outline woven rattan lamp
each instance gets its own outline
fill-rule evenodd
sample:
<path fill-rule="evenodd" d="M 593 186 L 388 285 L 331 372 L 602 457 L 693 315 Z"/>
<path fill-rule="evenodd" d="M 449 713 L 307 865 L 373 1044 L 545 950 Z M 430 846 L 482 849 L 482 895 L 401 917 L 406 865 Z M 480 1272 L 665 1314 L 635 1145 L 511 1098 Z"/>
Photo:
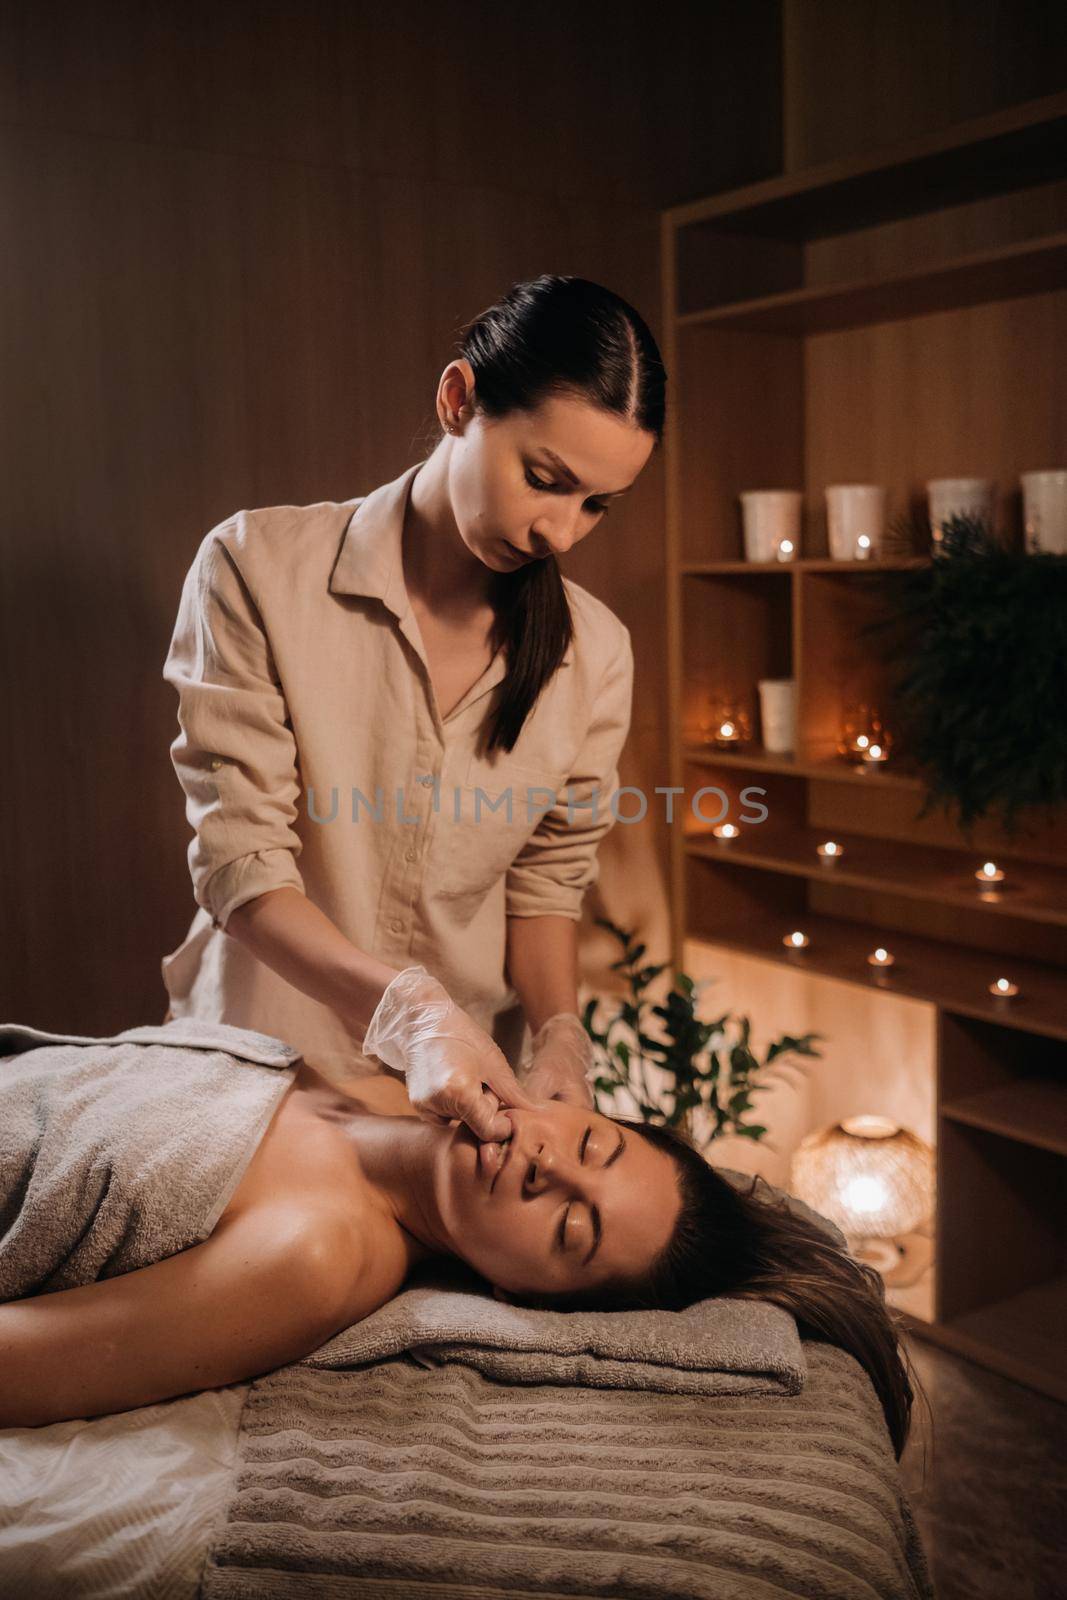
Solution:
<path fill-rule="evenodd" d="M 932 1211 L 934 1192 L 933 1151 L 921 1138 L 886 1117 L 860 1114 L 807 1136 L 793 1154 L 790 1182 L 794 1194 L 836 1224 L 846 1236 L 851 1252 L 884 1273 L 897 1264 L 898 1254 L 892 1241 L 916 1228 Z"/>

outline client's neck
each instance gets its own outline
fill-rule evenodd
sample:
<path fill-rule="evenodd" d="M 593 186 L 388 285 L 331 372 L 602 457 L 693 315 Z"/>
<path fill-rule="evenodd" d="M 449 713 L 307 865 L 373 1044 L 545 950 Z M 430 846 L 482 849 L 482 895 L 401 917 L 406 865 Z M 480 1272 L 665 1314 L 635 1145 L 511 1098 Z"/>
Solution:
<path fill-rule="evenodd" d="M 412 1264 L 432 1254 L 454 1254 L 452 1243 L 436 1203 L 433 1184 L 433 1164 L 443 1138 L 450 1136 L 450 1130 L 410 1116 L 353 1115 L 347 1130 L 366 1178 L 380 1198 L 382 1210 L 409 1236 Z"/>

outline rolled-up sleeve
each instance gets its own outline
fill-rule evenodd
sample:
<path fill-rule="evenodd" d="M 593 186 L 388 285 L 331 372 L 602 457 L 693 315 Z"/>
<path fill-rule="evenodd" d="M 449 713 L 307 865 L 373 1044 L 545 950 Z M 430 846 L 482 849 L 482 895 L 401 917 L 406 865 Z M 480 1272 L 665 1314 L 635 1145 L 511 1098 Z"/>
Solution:
<path fill-rule="evenodd" d="M 231 524 L 222 524 L 205 539 L 187 575 L 163 676 L 178 691 L 180 732 L 170 748 L 173 765 L 186 796 L 186 818 L 195 832 L 187 854 L 196 902 L 224 929 L 233 909 L 267 891 L 288 885 L 307 892 L 296 861 L 303 844 L 293 827 L 300 788 L 295 740 L 264 625 L 234 558 L 219 535 Z"/>
<path fill-rule="evenodd" d="M 568 781 L 558 792 L 556 805 L 545 812 L 536 829 L 515 858 L 506 874 L 505 900 L 506 916 L 563 915 L 579 921 L 585 892 L 598 878 L 597 850 L 602 839 L 616 823 L 610 804 L 619 781 L 618 762 L 630 727 L 633 684 L 633 653 L 629 630 L 620 624 L 618 646 L 592 701 L 592 719 Z"/>

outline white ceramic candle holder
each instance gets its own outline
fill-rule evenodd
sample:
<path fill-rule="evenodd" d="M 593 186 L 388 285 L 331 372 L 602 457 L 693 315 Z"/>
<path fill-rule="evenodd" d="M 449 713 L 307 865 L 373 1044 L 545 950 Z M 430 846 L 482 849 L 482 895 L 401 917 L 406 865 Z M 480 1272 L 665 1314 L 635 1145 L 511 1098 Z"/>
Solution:
<path fill-rule="evenodd" d="M 993 482 L 984 478 L 945 478 L 929 480 L 926 485 L 929 509 L 929 516 L 934 554 L 939 554 L 942 546 L 944 525 L 953 517 L 968 517 L 983 523 L 987 531 L 991 532 L 993 524 Z"/>
<path fill-rule="evenodd" d="M 1025 540 L 1025 548 L 1028 553 L 1067 554 L 1067 469 L 1028 472 L 1021 474 Z"/>
<path fill-rule="evenodd" d="M 796 743 L 796 679 L 759 679 L 758 687 L 763 748 L 769 753 L 784 754 L 794 751 Z"/>
<path fill-rule="evenodd" d="M 742 515 L 745 559 L 750 562 L 772 562 L 780 559 L 779 550 L 783 541 L 789 541 L 793 551 L 786 559 L 793 559 L 800 547 L 802 492 L 797 490 L 752 490 L 741 493 Z"/>
<path fill-rule="evenodd" d="M 831 559 L 844 561 L 878 559 L 884 537 L 886 490 L 882 486 L 862 484 L 829 485 L 826 491 L 828 542 Z"/>

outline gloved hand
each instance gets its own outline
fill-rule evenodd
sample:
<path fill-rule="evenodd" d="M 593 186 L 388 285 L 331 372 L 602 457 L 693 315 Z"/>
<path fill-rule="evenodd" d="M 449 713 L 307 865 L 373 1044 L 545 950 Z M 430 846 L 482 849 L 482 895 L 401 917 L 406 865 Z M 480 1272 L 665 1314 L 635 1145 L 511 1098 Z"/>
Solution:
<path fill-rule="evenodd" d="M 561 1012 L 548 1019 L 533 1037 L 530 1061 L 523 1074 L 523 1085 L 527 1093 L 540 1100 L 558 1099 L 571 1104 L 594 1107 L 595 1101 L 590 1080 L 595 1066 L 595 1054 L 593 1043 L 580 1018 L 573 1012 Z"/>
<path fill-rule="evenodd" d="M 479 1140 L 505 1139 L 513 1132 L 510 1120 L 500 1112 L 501 1105 L 533 1109 L 534 1103 L 521 1088 L 505 1056 L 486 1031 L 453 1002 L 445 988 L 420 964 L 403 969 L 387 986 L 368 1026 L 362 1049 L 405 1074 L 408 1096 L 412 1106 L 423 1119 L 442 1124 L 458 1119 L 466 1123 Z"/>

